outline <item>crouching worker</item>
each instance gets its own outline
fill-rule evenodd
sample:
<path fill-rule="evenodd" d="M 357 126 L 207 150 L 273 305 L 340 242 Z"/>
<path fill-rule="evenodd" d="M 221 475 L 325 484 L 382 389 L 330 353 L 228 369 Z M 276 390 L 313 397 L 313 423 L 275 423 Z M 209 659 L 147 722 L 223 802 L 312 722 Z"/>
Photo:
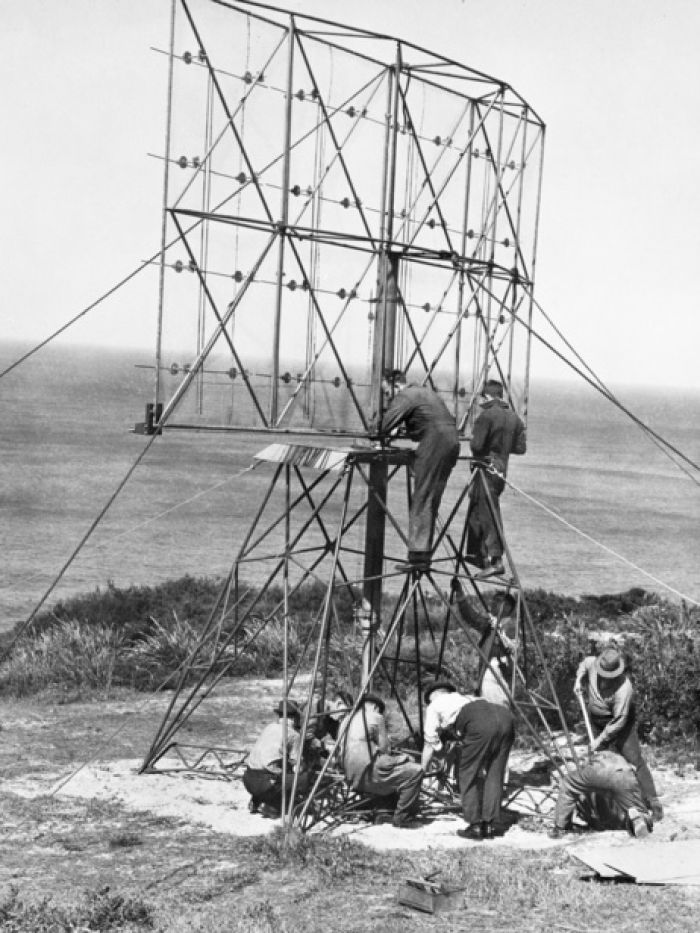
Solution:
<path fill-rule="evenodd" d="M 296 772 L 299 771 L 297 782 L 297 796 L 304 794 L 308 788 L 310 777 L 302 769 L 300 725 L 301 721 L 301 712 L 294 702 L 286 701 L 286 745 L 285 740 L 285 705 L 281 700 L 276 709 L 278 720 L 267 725 L 258 738 L 247 759 L 247 768 L 243 775 L 243 784 L 251 796 L 249 807 L 250 813 L 257 813 L 262 806 L 264 815 L 274 817 L 278 816 L 282 806 L 283 793 L 288 806 Z M 283 784 L 283 764 L 286 760 Z"/>
<path fill-rule="evenodd" d="M 348 724 L 343 743 L 342 762 L 343 771 L 354 789 L 361 793 L 377 797 L 397 797 L 392 823 L 396 828 L 407 828 L 415 824 L 423 774 L 421 767 L 406 754 L 392 752 L 384 717 L 385 705 L 383 699 L 371 694 L 365 694 Z"/>
<path fill-rule="evenodd" d="M 579 766 L 578 771 L 572 771 L 562 776 L 555 811 L 555 825 L 549 834 L 550 838 L 559 839 L 572 829 L 572 819 L 575 814 L 593 829 L 627 829 L 633 836 L 644 837 L 652 830 L 652 815 L 646 808 L 634 767 L 621 755 L 608 749 L 593 754 L 590 760 Z"/>

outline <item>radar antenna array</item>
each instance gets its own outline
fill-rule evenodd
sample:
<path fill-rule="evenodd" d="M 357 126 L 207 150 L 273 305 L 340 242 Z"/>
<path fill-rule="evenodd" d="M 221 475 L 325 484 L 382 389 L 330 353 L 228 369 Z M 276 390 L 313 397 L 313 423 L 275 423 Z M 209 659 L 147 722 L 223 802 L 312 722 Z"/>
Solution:
<path fill-rule="evenodd" d="M 190 658 L 143 764 L 143 771 L 206 769 L 213 759 L 225 775 L 222 749 L 188 751 L 174 736 L 224 676 L 234 672 L 264 630 L 278 626 L 284 641 L 284 696 L 299 690 L 299 667 L 312 668 L 303 728 L 311 728 L 328 695 L 332 668 L 360 648 L 362 670 L 346 671 L 359 699 L 377 678 L 393 697 L 409 734 L 423 727 L 420 699 L 424 678 L 445 672 L 445 645 L 456 630 L 482 661 L 486 658 L 455 608 L 453 578 L 459 579 L 484 609 L 486 592 L 466 553 L 470 492 L 484 477 L 458 466 L 463 483 L 446 495 L 430 571 L 397 573 L 390 567 L 406 551 L 405 518 L 412 494 L 411 453 L 404 448 L 372 445 L 384 402 L 380 381 L 385 368 L 398 368 L 440 393 L 466 437 L 485 376 L 499 377 L 515 410 L 527 417 L 531 323 L 544 126 L 530 106 L 507 84 L 408 42 L 255 3 L 181 0 L 173 19 L 165 161 L 165 195 L 155 392 L 145 430 L 182 428 L 261 432 L 272 441 L 256 458 L 273 466 L 273 478 Z M 502 683 L 523 725 L 549 756 L 554 754 L 556 729 L 572 744 L 506 541 L 508 576 L 494 584 L 518 595 L 521 652 L 511 684 Z M 340 747 L 337 741 L 309 796 L 289 816 L 304 829 L 329 826 L 348 803 L 332 773 Z M 289 602 L 309 582 L 322 586 L 321 605 L 292 671 L 288 651 L 294 631 Z M 252 560 L 268 574 L 255 595 L 245 589 L 240 574 Z M 188 173 L 176 198 L 171 179 L 177 169 Z M 401 651 L 409 636 L 416 648 L 408 660 Z M 353 607 L 352 622 L 343 621 L 348 596 Z M 330 439 L 353 438 L 356 443 L 333 447 Z M 445 805 L 445 797 L 434 795 L 427 805 Z M 491 501 L 492 516 L 503 539 L 499 516 Z M 425 656 L 425 636 L 434 649 Z"/>

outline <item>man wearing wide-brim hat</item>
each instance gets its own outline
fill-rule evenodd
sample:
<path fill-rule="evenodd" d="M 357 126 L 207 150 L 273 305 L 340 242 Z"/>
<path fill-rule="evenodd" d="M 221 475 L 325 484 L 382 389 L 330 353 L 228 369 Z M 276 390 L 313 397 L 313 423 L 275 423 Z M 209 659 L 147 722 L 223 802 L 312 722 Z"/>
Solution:
<path fill-rule="evenodd" d="M 378 695 L 367 693 L 359 700 L 358 707 L 347 726 L 342 747 L 342 767 L 347 778 L 357 792 L 380 798 L 397 797 L 392 822 L 394 827 L 401 829 L 414 827 L 418 812 L 423 770 L 409 755 L 392 751 L 384 716 L 385 703 Z"/>
<path fill-rule="evenodd" d="M 587 706 L 594 738 L 592 751 L 602 748 L 610 748 L 619 752 L 636 770 L 636 774 L 645 802 L 650 809 L 654 820 L 659 822 L 663 817 L 663 809 L 649 768 L 643 756 L 638 738 L 633 686 L 625 671 L 624 659 L 618 647 L 613 645 L 604 646 L 599 655 L 584 658 L 579 665 L 574 686 L 575 693 L 582 694 L 584 680 L 587 684 Z"/>
<path fill-rule="evenodd" d="M 283 794 L 288 804 L 295 777 L 295 771 L 299 771 L 297 779 L 297 795 L 302 794 L 309 788 L 309 775 L 303 772 L 301 751 L 302 747 L 300 730 L 301 710 L 291 699 L 279 701 L 275 709 L 278 719 L 265 727 L 250 752 L 246 763 L 247 767 L 242 778 L 243 784 L 251 796 L 249 807 L 251 814 L 261 810 L 264 816 L 276 817 L 281 809 Z"/>

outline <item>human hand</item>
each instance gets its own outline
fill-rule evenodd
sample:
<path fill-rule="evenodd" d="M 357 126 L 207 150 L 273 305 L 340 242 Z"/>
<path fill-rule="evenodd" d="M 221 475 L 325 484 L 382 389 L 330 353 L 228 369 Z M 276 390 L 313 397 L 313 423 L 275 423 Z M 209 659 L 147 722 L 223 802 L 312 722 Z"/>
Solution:
<path fill-rule="evenodd" d="M 581 681 L 576 681 L 573 688 L 574 692 L 577 696 L 582 694 L 583 690 Z"/>

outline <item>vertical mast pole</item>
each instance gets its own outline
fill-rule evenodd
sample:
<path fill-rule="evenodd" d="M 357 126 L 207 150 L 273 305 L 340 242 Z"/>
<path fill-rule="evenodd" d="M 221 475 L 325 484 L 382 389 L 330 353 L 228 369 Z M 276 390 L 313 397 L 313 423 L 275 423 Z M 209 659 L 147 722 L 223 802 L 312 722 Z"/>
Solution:
<path fill-rule="evenodd" d="M 539 168 L 537 186 L 537 197 L 535 215 L 535 228 L 533 238 L 530 279 L 528 287 L 527 334 L 526 364 L 524 396 L 522 417 L 526 425 L 529 403 L 529 390 L 530 372 L 534 291 L 537 249 L 539 232 L 539 221 L 541 205 L 544 155 L 545 127 L 541 126 L 541 131 L 539 153 Z"/>
<path fill-rule="evenodd" d="M 162 354 L 162 332 L 163 324 L 166 256 L 170 155 L 171 144 L 175 33 L 176 13 L 176 0 L 171 0 L 169 48 L 168 78 L 165 139 L 164 150 L 164 168 L 162 210 L 161 243 L 159 277 L 158 311 L 156 337 L 154 396 L 154 423 L 158 420 L 158 407 L 160 402 Z"/>
<path fill-rule="evenodd" d="M 384 149 L 380 229 L 378 263 L 377 294 L 371 379 L 371 409 L 379 420 L 383 412 L 382 377 L 384 369 L 393 367 L 395 361 L 396 315 L 398 283 L 398 258 L 391 253 L 394 207 L 399 98 L 399 83 L 401 72 L 401 46 L 398 42 L 396 61 L 392 69 L 388 71 L 387 120 Z M 388 466 L 383 458 L 370 463 L 367 515 L 366 521 L 363 596 L 363 609 L 370 614 L 370 622 L 363 650 L 362 669 L 363 683 L 369 679 L 373 664 L 373 634 L 381 623 L 382 583 L 386 522 L 385 507 L 388 491 Z"/>
<path fill-rule="evenodd" d="M 284 275 L 285 249 L 289 211 L 289 191 L 291 152 L 291 135 L 293 87 L 294 50 L 296 34 L 295 16 L 290 15 L 288 38 L 289 45 L 288 49 L 284 143 L 284 153 L 279 232 L 276 303 L 273 330 L 273 351 L 270 399 L 270 425 L 274 427 L 278 419 L 279 371 L 279 359 L 281 332 L 281 321 Z"/>

